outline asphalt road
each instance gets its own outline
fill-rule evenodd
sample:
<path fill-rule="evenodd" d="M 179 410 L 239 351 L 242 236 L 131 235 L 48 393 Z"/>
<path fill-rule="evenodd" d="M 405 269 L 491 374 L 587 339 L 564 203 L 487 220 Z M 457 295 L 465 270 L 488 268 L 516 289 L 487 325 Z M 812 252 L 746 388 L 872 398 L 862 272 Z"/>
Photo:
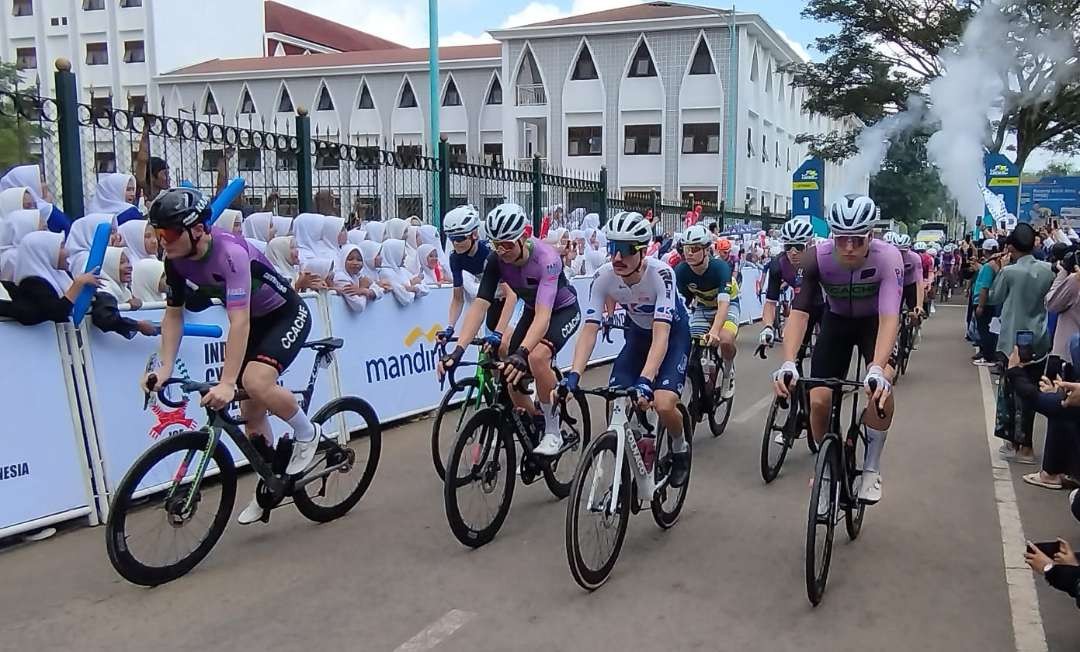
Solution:
<path fill-rule="evenodd" d="M 746 328 L 741 337 L 736 404 L 727 434 L 713 440 L 702 425 L 697 436 L 690 491 L 681 520 L 671 531 L 659 531 L 646 511 L 632 518 L 626 542 L 611 581 L 594 593 L 585 593 L 571 580 L 564 549 L 565 503 L 554 500 L 542 482 L 517 489 L 510 515 L 494 542 L 478 550 L 465 549 L 450 534 L 429 452 L 430 420 L 416 421 L 385 431 L 381 464 L 369 493 L 347 517 L 327 525 L 312 525 L 291 508 L 275 511 L 270 525 L 230 526 L 210 557 L 184 579 L 149 590 L 122 581 L 107 563 L 102 528 L 74 528 L 42 543 L 12 545 L 0 551 L 0 648 L 14 650 L 304 650 L 381 651 L 437 649 L 441 652 L 521 650 L 735 650 L 804 651 L 1016 650 L 998 510 L 983 415 L 983 389 L 961 338 L 961 309 L 944 308 L 929 322 L 908 376 L 898 388 L 898 414 L 884 456 L 884 500 L 868 511 L 862 537 L 850 544 L 840 527 L 825 603 L 812 609 L 804 592 L 803 553 L 811 456 L 801 444 L 792 451 L 780 478 L 766 487 L 759 476 L 758 461 L 770 372 L 779 362 L 751 359 L 758 327 Z M 1077 526 L 1064 509 L 1064 495 L 1029 488 L 1015 477 L 1013 483 L 1031 537 L 1076 534 Z M 1075 610 L 1067 598 L 1040 585 L 1039 596 L 1051 650 L 1074 649 L 1080 633 Z M 607 367 L 591 371 L 582 384 L 604 384 Z M 249 475 L 240 486 L 237 513 L 253 486 Z"/>

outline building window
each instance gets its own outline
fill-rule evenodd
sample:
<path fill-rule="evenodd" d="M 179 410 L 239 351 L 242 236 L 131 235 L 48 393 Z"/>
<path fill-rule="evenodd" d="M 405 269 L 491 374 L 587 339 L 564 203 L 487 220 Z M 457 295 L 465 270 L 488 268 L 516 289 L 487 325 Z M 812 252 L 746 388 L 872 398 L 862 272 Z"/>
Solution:
<path fill-rule="evenodd" d="M 487 143 L 483 145 L 483 156 L 485 164 L 495 167 L 502 167 L 503 163 L 503 147 L 502 143 Z"/>
<path fill-rule="evenodd" d="M 111 96 L 104 96 L 100 97 L 91 97 L 91 117 L 96 119 L 109 117 L 112 111 L 112 100 Z"/>
<path fill-rule="evenodd" d="M 277 171 L 297 171 L 297 157 L 295 153 L 287 152 L 279 152 L 276 157 L 276 162 L 275 166 Z"/>
<path fill-rule="evenodd" d="M 356 162 L 356 169 L 361 170 L 375 170 L 379 169 L 381 161 L 381 154 L 378 146 L 362 146 L 358 148 L 358 156 Z"/>
<path fill-rule="evenodd" d="M 361 89 L 358 109 L 370 110 L 375 108 L 371 94 L 367 85 L 365 83 Z"/>
<path fill-rule="evenodd" d="M 277 109 L 278 112 L 288 112 L 290 113 L 294 110 L 292 100 L 286 87 L 282 87 L 282 89 Z"/>
<path fill-rule="evenodd" d="M 24 16 L 33 16 L 33 7 L 32 0 L 13 0 L 13 5 L 12 14 L 17 17 Z"/>
<path fill-rule="evenodd" d="M 720 133 L 720 123 L 697 123 L 683 125 L 683 137 L 682 154 L 712 154 L 719 153 Z"/>
<path fill-rule="evenodd" d="M 132 63 L 145 62 L 145 54 L 144 41 L 139 40 L 137 41 L 125 41 L 125 45 L 124 63 Z"/>
<path fill-rule="evenodd" d="M 204 102 L 203 113 L 206 115 L 216 115 L 221 114 L 212 91 L 208 90 Z"/>
<path fill-rule="evenodd" d="M 486 101 L 486 105 L 501 105 L 503 102 L 503 96 L 501 84 L 498 78 L 495 78 L 490 88 Z"/>
<path fill-rule="evenodd" d="M 591 127 L 572 127 L 568 128 L 568 156 L 598 156 L 602 154 L 602 127 L 598 126 Z"/>
<path fill-rule="evenodd" d="M 683 205 L 689 208 L 697 204 L 701 204 L 704 210 L 709 211 L 716 210 L 718 206 L 718 192 L 714 191 L 685 191 L 681 193 Z"/>
<path fill-rule="evenodd" d="M 105 9 L 105 4 L 104 0 L 83 0 L 82 7 L 84 11 L 99 11 Z"/>
<path fill-rule="evenodd" d="M 449 78 L 443 99 L 442 106 L 447 107 L 460 106 L 462 105 L 461 98 L 453 78 Z"/>
<path fill-rule="evenodd" d="M 95 152 L 94 156 L 95 160 L 95 171 L 98 173 L 114 173 L 117 171 L 116 162 L 116 156 L 114 152 L 108 151 L 103 152 Z"/>
<path fill-rule="evenodd" d="M 629 71 L 628 76 L 633 78 L 656 77 L 657 73 L 647 47 L 643 40 L 639 45 L 635 54 Z"/>
<path fill-rule="evenodd" d="M 248 89 L 245 87 L 241 100 L 239 112 L 241 114 L 256 114 L 256 109 L 253 100 Z"/>
<path fill-rule="evenodd" d="M 661 153 L 661 125 L 656 124 L 652 125 L 627 125 L 625 128 L 624 155 L 656 155 Z"/>
<path fill-rule="evenodd" d="M 762 159 L 761 159 L 763 163 L 768 162 L 767 151 L 767 134 L 762 133 L 762 138 Z"/>
<path fill-rule="evenodd" d="M 86 65 L 108 65 L 108 45 L 104 42 L 97 42 L 95 43 L 87 43 L 86 48 Z"/>
<path fill-rule="evenodd" d="M 776 167 L 780 167 L 781 159 L 779 149 L 779 140 L 774 141 L 775 149 L 774 162 Z"/>
<path fill-rule="evenodd" d="M 207 172 L 212 172 L 217 170 L 220 162 L 224 160 L 224 151 L 220 149 L 207 149 L 202 151 L 201 170 Z"/>
<path fill-rule="evenodd" d="M 417 196 L 399 196 L 397 199 L 398 216 L 405 217 L 418 216 L 423 214 L 423 201 L 421 197 Z"/>
<path fill-rule="evenodd" d="M 322 86 L 318 98 L 316 111 L 331 111 L 335 109 L 334 104 L 326 86 Z"/>
<path fill-rule="evenodd" d="M 755 151 L 753 145 L 754 140 L 753 135 L 752 128 L 748 126 L 747 135 L 747 158 L 751 158 L 755 155 Z"/>
<path fill-rule="evenodd" d="M 241 171 L 259 171 L 261 168 L 261 149 L 257 148 L 240 148 L 238 151 L 238 169 Z"/>
<path fill-rule="evenodd" d="M 315 158 L 315 168 L 321 170 L 338 170 L 340 167 L 340 151 L 336 144 L 325 145 L 316 149 Z"/>
<path fill-rule="evenodd" d="M 120 8 L 128 8 L 143 7 L 143 0 L 120 0 Z"/>
<path fill-rule="evenodd" d="M 128 110 L 134 114 L 144 114 L 146 109 L 146 95 L 128 95 Z"/>
<path fill-rule="evenodd" d="M 402 89 L 398 106 L 400 108 L 415 108 L 418 106 L 416 98 L 410 83 L 406 80 Z"/>
<path fill-rule="evenodd" d="M 422 155 L 422 151 L 420 145 L 398 145 L 396 149 L 397 167 L 408 167 L 416 165 L 417 161 Z"/>
<path fill-rule="evenodd" d="M 20 70 L 33 69 L 37 69 L 36 48 L 34 47 L 16 48 L 16 68 Z"/>
<path fill-rule="evenodd" d="M 715 70 L 709 49 L 706 44 L 704 39 L 700 40 L 691 65 L 690 75 L 703 75 L 714 74 Z"/>
<path fill-rule="evenodd" d="M 588 46 L 586 45 L 582 47 L 576 62 L 571 80 L 593 80 L 598 79 L 598 74 Z"/>
<path fill-rule="evenodd" d="M 449 161 L 453 164 L 463 164 L 467 163 L 467 144 L 448 144 L 448 155 Z"/>
<path fill-rule="evenodd" d="M 787 157 L 786 168 L 787 170 L 791 170 L 791 149 L 789 145 L 787 148 Z"/>
<path fill-rule="evenodd" d="M 356 217 L 362 220 L 369 220 L 378 219 L 380 212 L 381 201 L 379 197 L 375 196 L 358 196 L 354 198 L 354 213 Z"/>

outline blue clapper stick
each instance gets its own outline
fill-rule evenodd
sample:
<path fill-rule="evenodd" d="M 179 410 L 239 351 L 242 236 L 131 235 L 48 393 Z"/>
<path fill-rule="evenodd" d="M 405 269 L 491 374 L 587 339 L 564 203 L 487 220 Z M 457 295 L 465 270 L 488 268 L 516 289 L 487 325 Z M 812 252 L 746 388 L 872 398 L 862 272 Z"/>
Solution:
<path fill-rule="evenodd" d="M 245 182 L 243 178 L 238 177 L 230 181 L 217 197 L 215 197 L 211 203 L 211 211 L 210 224 L 213 225 L 220 216 L 244 190 Z"/>
<path fill-rule="evenodd" d="M 219 325 L 210 324 L 184 323 L 183 336 L 214 338 L 221 338 L 223 331 Z M 160 335 L 161 325 L 159 322 L 151 322 Z"/>
<path fill-rule="evenodd" d="M 86 266 L 85 272 L 98 272 L 102 266 L 111 234 L 112 225 L 108 222 L 100 224 L 96 227 Z M 92 285 L 86 285 L 81 290 L 73 305 L 72 316 L 73 323 L 77 328 L 81 323 L 92 302 L 96 287 Z"/>

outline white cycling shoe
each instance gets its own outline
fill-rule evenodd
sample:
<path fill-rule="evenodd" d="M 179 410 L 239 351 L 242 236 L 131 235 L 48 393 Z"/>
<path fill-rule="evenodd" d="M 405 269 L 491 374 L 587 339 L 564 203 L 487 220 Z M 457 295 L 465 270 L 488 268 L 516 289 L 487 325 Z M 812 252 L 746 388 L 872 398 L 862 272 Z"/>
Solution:
<path fill-rule="evenodd" d="M 239 524 L 246 525 L 254 523 L 262 519 L 265 511 L 259 504 L 256 495 L 240 514 L 237 520 Z"/>
<path fill-rule="evenodd" d="M 732 360 L 730 373 L 729 373 L 726 384 L 723 389 L 721 395 L 724 400 L 728 400 L 732 399 L 735 393 L 735 364 Z"/>
<path fill-rule="evenodd" d="M 285 471 L 287 475 L 294 475 L 302 473 L 308 469 L 314 460 L 321 438 L 321 427 L 317 424 L 313 424 L 314 432 L 314 436 L 310 441 L 304 442 L 294 440 L 292 451 L 289 463 Z"/>
<path fill-rule="evenodd" d="M 533 449 L 532 454 L 540 456 L 549 457 L 557 455 L 563 446 L 563 439 L 560 433 L 546 433 L 537 446 Z"/>
<path fill-rule="evenodd" d="M 858 481 L 859 485 L 857 491 L 859 501 L 865 504 L 872 505 L 878 503 L 882 496 L 882 480 L 880 472 L 863 471 Z"/>

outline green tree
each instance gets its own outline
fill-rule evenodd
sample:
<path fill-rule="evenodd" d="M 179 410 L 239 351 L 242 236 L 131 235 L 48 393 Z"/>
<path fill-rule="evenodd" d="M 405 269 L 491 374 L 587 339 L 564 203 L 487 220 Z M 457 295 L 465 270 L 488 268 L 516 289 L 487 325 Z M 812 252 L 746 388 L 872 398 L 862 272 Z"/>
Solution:
<path fill-rule="evenodd" d="M 21 75 L 14 64 L 0 62 L 0 171 L 21 163 L 37 162 L 40 150 L 37 144 L 40 138 L 46 135 L 38 119 L 42 109 L 36 85 L 30 87 L 21 79 Z"/>
<path fill-rule="evenodd" d="M 903 105 L 910 93 L 923 91 L 929 82 L 946 71 L 941 56 L 958 43 L 966 22 L 985 0 L 968 0 L 964 3 L 920 0 L 808 0 L 802 16 L 838 25 L 838 33 L 817 39 L 813 47 L 825 55 L 824 61 L 792 64 L 784 68 L 794 74 L 794 84 L 808 90 L 803 108 L 835 118 L 853 114 L 869 125 Z M 1050 57 L 1044 46 L 1050 33 L 1072 33 L 1071 51 L 1075 54 L 1080 34 L 1073 26 L 1080 24 L 1080 3 L 1076 0 L 1030 0 L 1010 6 L 1011 42 L 1021 55 L 1007 75 L 1002 118 L 987 126 L 991 134 L 987 147 L 1000 152 L 1009 133 L 1016 137 L 1015 160 L 1021 169 L 1032 151 L 1040 147 L 1063 153 L 1080 152 L 1080 66 L 1076 58 Z M 808 144 L 812 152 L 834 161 L 846 158 L 853 150 L 849 139 L 801 134 L 798 140 Z"/>
<path fill-rule="evenodd" d="M 1040 177 L 1053 176 L 1069 176 L 1077 174 L 1078 168 L 1069 161 L 1052 161 L 1042 170 L 1034 173 L 1034 176 Z"/>
<path fill-rule="evenodd" d="M 919 133 L 904 138 L 894 143 L 890 149 L 881 170 L 870 182 L 870 194 L 881 208 L 883 217 L 908 224 L 912 233 L 918 225 L 935 214 L 938 208 L 945 208 L 948 203 L 946 191 L 940 180 L 936 168 L 927 163 L 925 147 L 929 134 Z"/>

